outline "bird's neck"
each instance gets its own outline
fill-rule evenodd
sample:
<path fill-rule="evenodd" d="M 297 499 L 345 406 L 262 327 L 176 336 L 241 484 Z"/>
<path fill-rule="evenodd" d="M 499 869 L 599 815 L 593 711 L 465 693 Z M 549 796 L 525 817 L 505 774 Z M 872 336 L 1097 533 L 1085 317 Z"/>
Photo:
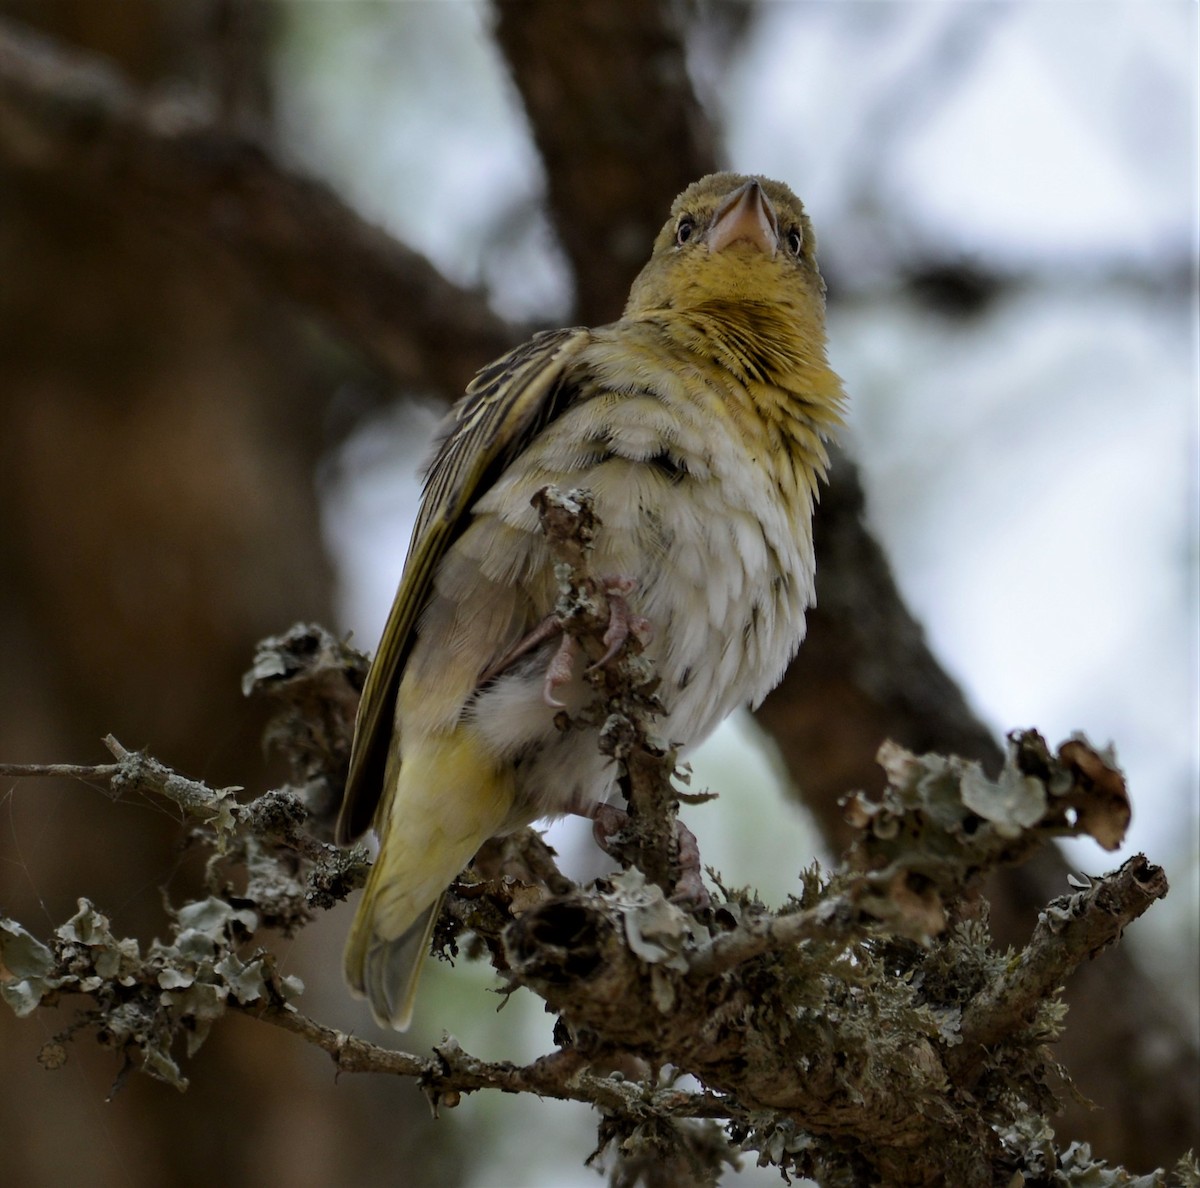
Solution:
<path fill-rule="evenodd" d="M 825 337 L 823 325 L 811 324 L 795 309 L 767 302 L 741 301 L 712 301 L 676 310 L 666 324 L 668 332 L 690 350 L 698 354 L 715 358 L 744 383 L 763 383 L 790 389 L 816 371 L 827 370 L 824 347 Z"/>
<path fill-rule="evenodd" d="M 799 410 L 821 436 L 840 424 L 844 395 L 840 379 L 829 367 L 825 350 L 826 334 L 821 314 L 779 303 L 743 300 L 700 303 L 675 311 L 659 322 L 660 329 L 691 355 L 714 362 L 733 375 L 757 403 L 771 405 L 780 397 L 790 406 L 793 417 Z"/>
<path fill-rule="evenodd" d="M 817 480 L 824 475 L 827 464 L 826 441 L 840 424 L 845 397 L 840 379 L 829 367 L 825 353 L 825 330 L 819 312 L 807 313 L 781 304 L 748 301 L 700 303 L 671 310 L 665 317 L 660 310 L 632 320 L 652 323 L 656 336 L 664 336 L 674 344 L 681 363 L 689 359 L 701 375 L 720 369 L 738 381 L 732 386 L 716 383 L 723 391 L 723 409 L 746 435 L 761 439 L 763 455 L 791 468 L 796 482 L 814 495 Z"/>

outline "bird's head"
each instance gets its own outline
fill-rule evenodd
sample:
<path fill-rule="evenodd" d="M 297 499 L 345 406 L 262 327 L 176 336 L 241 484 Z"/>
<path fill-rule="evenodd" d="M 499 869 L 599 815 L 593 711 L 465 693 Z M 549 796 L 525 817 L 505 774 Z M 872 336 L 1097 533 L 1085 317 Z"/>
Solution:
<path fill-rule="evenodd" d="M 656 238 L 650 260 L 633 283 L 624 317 L 636 318 L 671 310 L 711 309 L 744 304 L 767 304 L 794 311 L 806 320 L 823 314 L 824 288 L 816 263 L 814 233 L 801 203 L 786 185 L 765 178 L 725 172 L 708 175 L 688 187 L 674 202 L 670 217 Z"/>

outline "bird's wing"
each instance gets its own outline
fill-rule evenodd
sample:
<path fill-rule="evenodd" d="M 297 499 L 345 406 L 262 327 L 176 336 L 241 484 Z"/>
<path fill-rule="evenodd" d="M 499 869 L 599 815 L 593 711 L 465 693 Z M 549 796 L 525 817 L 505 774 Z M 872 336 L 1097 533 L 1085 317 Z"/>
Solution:
<path fill-rule="evenodd" d="M 337 838 L 344 845 L 369 827 L 382 792 L 401 676 L 412 644 L 418 617 L 429 596 L 433 576 L 448 548 L 464 529 L 472 506 L 527 443 L 569 403 L 573 389 L 565 380 L 569 364 L 592 339 L 589 330 L 578 328 L 541 333 L 480 371 L 451 415 L 448 430 L 428 470 L 423 498 L 403 575 L 360 700 L 344 799 L 338 819 Z"/>

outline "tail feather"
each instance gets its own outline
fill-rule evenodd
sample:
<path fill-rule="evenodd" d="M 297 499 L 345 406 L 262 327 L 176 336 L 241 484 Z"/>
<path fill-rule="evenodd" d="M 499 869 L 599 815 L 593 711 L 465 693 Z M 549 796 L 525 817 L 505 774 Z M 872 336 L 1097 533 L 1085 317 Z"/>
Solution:
<path fill-rule="evenodd" d="M 368 1001 L 373 1018 L 380 1026 L 402 1031 L 407 1029 L 411 1021 L 416 993 L 425 958 L 429 952 L 432 933 L 444 899 L 444 893 L 437 894 L 433 902 L 412 914 L 413 905 L 405 908 L 399 922 L 387 903 L 394 891 L 397 874 L 382 849 L 372 869 L 352 923 L 344 954 L 344 976 L 353 994 Z M 442 881 L 444 886 L 454 877 L 449 873 Z"/>
<path fill-rule="evenodd" d="M 439 896 L 400 937 L 389 940 L 374 932 L 368 932 L 356 951 L 347 950 L 346 975 L 352 989 L 366 997 L 376 1024 L 402 1031 L 406 1030 L 411 1022 L 417 989 L 425 958 L 429 951 L 433 929 L 440 912 L 444 896 Z"/>
<path fill-rule="evenodd" d="M 506 818 L 513 800 L 512 776 L 500 773 L 469 731 L 460 730 L 449 736 L 414 743 L 399 771 L 393 795 L 383 800 L 384 810 L 377 825 L 381 846 L 351 927 L 344 958 L 344 974 L 353 993 L 368 1000 L 375 1020 L 382 1026 L 405 1031 L 411 1019 L 418 980 L 447 885 L 467 865 L 480 845 L 497 831 Z"/>

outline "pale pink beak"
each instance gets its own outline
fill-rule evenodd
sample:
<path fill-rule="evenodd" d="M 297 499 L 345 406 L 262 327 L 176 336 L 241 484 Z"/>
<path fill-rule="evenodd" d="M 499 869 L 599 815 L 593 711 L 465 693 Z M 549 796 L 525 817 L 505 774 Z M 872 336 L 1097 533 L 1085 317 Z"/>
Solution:
<path fill-rule="evenodd" d="M 710 253 L 720 252 L 736 241 L 749 240 L 773 258 L 778 250 L 779 240 L 778 221 L 772 205 L 757 180 L 751 180 L 732 193 L 717 211 L 707 235 L 707 242 Z"/>

